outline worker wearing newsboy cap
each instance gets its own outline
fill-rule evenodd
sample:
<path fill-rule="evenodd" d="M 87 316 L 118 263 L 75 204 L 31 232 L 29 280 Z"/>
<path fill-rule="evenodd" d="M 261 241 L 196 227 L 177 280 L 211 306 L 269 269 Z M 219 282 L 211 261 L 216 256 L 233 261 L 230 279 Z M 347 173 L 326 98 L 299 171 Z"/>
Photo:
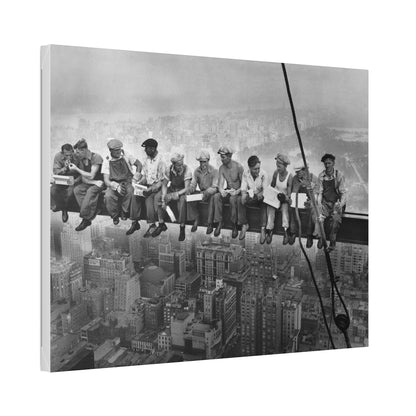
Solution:
<path fill-rule="evenodd" d="M 167 206 L 175 209 L 176 208 L 179 213 L 178 221 L 180 225 L 179 241 L 185 241 L 185 233 L 186 217 L 187 213 L 186 208 L 186 196 L 192 177 L 192 173 L 188 166 L 184 164 L 184 155 L 179 153 L 174 153 L 171 157 L 171 166 L 166 170 L 164 179 L 162 183 L 162 190 L 160 200 L 160 206 L 158 210 L 158 214 L 159 224 L 152 236 L 157 236 L 162 232 L 167 230 L 167 226 L 164 222 L 164 216 Z"/>
<path fill-rule="evenodd" d="M 105 202 L 107 210 L 113 221 L 114 225 L 118 225 L 120 217 L 124 220 L 130 217 L 132 224 L 127 234 L 132 233 L 140 228 L 139 220 L 140 216 L 140 206 L 134 198 L 133 200 L 134 189 L 132 185 L 132 181 L 135 171 L 141 172 L 142 168 L 141 162 L 136 158 L 126 153 L 123 149 L 123 144 L 119 139 L 113 138 L 109 138 L 107 144 L 110 154 L 104 161 L 102 167 L 102 172 L 107 189 L 105 193 Z"/>
<path fill-rule="evenodd" d="M 241 211 L 242 207 L 241 202 L 241 198 L 239 198 L 242 178 L 244 170 L 242 165 L 232 159 L 233 150 L 227 146 L 223 146 L 217 151 L 221 158 L 222 165 L 219 169 L 218 193 L 214 195 L 214 223 L 218 223 L 213 236 L 219 236 L 223 225 L 223 205 L 225 202 L 229 202 L 231 211 L 232 233 L 232 238 L 236 238 L 238 235 L 238 226 L 242 224 L 239 220 L 239 213 L 241 217 Z"/>
<path fill-rule="evenodd" d="M 211 234 L 213 230 L 214 212 L 214 200 L 213 195 L 217 193 L 218 187 L 218 170 L 216 169 L 209 163 L 210 159 L 210 155 L 208 151 L 202 150 L 196 158 L 199 163 L 199 167 L 194 171 L 192 180 L 189 189 L 189 193 L 194 194 L 200 192 L 204 195 L 202 201 L 208 203 L 207 234 Z M 188 215 L 188 219 L 195 221 L 191 229 L 192 232 L 196 231 L 199 224 L 200 219 L 198 202 L 189 202 L 187 205 Z M 197 190 L 199 187 L 199 192 Z"/>

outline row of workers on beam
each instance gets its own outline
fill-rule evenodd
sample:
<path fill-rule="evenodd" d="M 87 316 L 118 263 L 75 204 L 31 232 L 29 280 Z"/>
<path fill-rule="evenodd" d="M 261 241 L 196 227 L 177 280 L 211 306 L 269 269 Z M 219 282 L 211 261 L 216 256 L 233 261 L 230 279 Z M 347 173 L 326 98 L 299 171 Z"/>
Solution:
<path fill-rule="evenodd" d="M 143 237 L 156 237 L 168 229 L 164 220 L 167 207 L 175 205 L 179 215 L 178 221 L 180 225 L 179 241 L 185 240 L 185 224 L 187 220 L 193 221 L 192 231 L 196 231 L 200 221 L 198 202 L 186 202 L 186 195 L 199 192 L 203 194 L 202 201 L 208 202 L 207 234 L 220 235 L 223 224 L 223 203 L 229 203 L 232 227 L 232 238 L 244 239 L 249 227 L 246 207 L 253 206 L 260 208 L 260 244 L 271 243 L 275 226 L 276 209 L 264 203 L 264 190 L 269 184 L 258 157 L 253 155 L 248 160 L 246 169 L 232 158 L 233 152 L 229 147 L 223 146 L 218 151 L 222 164 L 218 171 L 210 163 L 210 154 L 203 150 L 198 156 L 199 166 L 193 173 L 184 162 L 184 155 L 176 153 L 171 158 L 171 165 L 167 168 L 158 150 L 158 142 L 151 137 L 142 143 L 147 155 L 143 163 L 123 150 L 123 143 L 117 139 L 109 139 L 107 143 L 110 153 L 106 159 L 88 149 L 87 143 L 83 138 L 74 145 L 75 155 L 71 145 L 64 145 L 54 159 L 54 174 L 66 174 L 75 176 L 74 186 L 51 185 L 52 210 L 61 210 L 64 223 L 68 220 L 67 206 L 73 192 L 79 205 L 82 221 L 75 229 L 81 231 L 90 226 L 97 213 L 99 195 L 105 189 L 105 206 L 115 225 L 122 219 L 130 218 L 132 223 L 127 235 L 139 230 L 142 205 L 141 198 L 145 200 L 146 217 L 149 227 Z M 341 223 L 346 201 L 345 179 L 341 172 L 334 169 L 335 157 L 328 153 L 321 158 L 326 168 L 318 177 L 310 173 L 306 178 L 306 169 L 301 166 L 295 168 L 297 174 L 291 175 L 286 168 L 291 163 L 286 155 L 279 153 L 275 156 L 276 166 L 270 185 L 277 189 L 284 232 L 283 244 L 293 244 L 297 234 L 297 223 L 294 219 L 291 197 L 292 192 L 300 192 L 309 194 L 305 206 L 307 213 L 307 248 L 312 246 L 314 237 L 318 238 L 318 248 L 322 247 L 319 228 L 309 199 L 311 192 L 316 196 L 320 215 L 331 248 L 335 247 L 336 235 Z M 143 197 L 134 195 L 134 183 L 145 185 L 147 189 L 143 193 Z"/>

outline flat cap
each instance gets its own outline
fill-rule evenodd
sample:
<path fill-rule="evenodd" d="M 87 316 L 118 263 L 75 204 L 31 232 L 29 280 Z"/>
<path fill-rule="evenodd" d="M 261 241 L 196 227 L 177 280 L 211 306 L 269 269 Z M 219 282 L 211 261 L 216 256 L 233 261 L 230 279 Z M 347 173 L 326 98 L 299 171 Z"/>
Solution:
<path fill-rule="evenodd" d="M 143 142 L 141 146 L 144 147 L 152 147 L 157 148 L 158 144 L 158 143 L 155 139 L 151 138 L 148 138 Z"/>
<path fill-rule="evenodd" d="M 201 161 L 206 161 L 210 160 L 210 155 L 208 151 L 204 150 L 202 150 L 199 154 L 199 155 L 196 159 L 196 160 Z"/>
<path fill-rule="evenodd" d="M 223 146 L 218 150 L 218 154 L 233 154 L 233 150 L 229 147 L 227 146 Z"/>
<path fill-rule="evenodd" d="M 184 155 L 179 153 L 174 153 L 173 155 L 172 153 L 171 159 L 170 159 L 172 163 L 176 163 L 183 160 L 184 159 Z"/>
<path fill-rule="evenodd" d="M 108 148 L 111 150 L 117 150 L 122 148 L 123 147 L 123 143 L 118 139 L 113 138 L 109 138 L 107 144 Z"/>
<path fill-rule="evenodd" d="M 290 164 L 290 160 L 289 159 L 286 155 L 279 153 L 278 153 L 275 158 L 276 161 L 287 166 L 288 165 Z"/>

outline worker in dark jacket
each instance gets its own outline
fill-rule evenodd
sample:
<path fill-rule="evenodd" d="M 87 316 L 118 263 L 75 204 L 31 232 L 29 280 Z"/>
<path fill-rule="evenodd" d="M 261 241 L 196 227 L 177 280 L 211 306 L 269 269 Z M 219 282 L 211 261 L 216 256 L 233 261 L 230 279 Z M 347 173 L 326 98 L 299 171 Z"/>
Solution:
<path fill-rule="evenodd" d="M 77 161 L 72 144 L 67 143 L 62 146 L 60 151 L 55 155 L 53 163 L 53 175 L 71 176 L 73 179 L 73 184 L 69 185 L 58 185 L 53 182 L 50 190 L 51 202 L 51 208 L 53 212 L 62 211 L 62 222 L 68 222 L 68 206 L 74 194 L 74 187 L 80 180 L 79 175 L 74 168 L 75 168 Z"/>
<path fill-rule="evenodd" d="M 123 145 L 121 141 L 117 139 L 109 139 L 107 145 L 110 151 L 110 156 L 105 159 L 103 163 L 102 170 L 105 184 L 107 188 L 105 195 L 105 202 L 107 210 L 113 221 L 114 225 L 118 225 L 120 217 L 124 220 L 130 217 L 132 224 L 126 234 L 128 235 L 139 229 L 140 210 L 141 206 L 136 198 L 132 198 L 134 191 L 132 181 L 135 174 L 135 169 L 140 174 L 142 167 L 141 162 L 136 158 L 126 153 L 123 149 Z"/>

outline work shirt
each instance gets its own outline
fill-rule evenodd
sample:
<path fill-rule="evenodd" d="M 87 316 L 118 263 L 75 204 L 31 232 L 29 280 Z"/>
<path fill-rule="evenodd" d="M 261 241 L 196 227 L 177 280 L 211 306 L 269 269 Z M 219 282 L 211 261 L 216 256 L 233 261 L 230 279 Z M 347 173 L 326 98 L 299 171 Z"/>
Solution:
<path fill-rule="evenodd" d="M 79 160 L 78 164 L 78 168 L 86 172 L 91 172 L 91 168 L 95 165 L 99 165 L 99 168 L 94 178 L 91 178 L 97 180 L 102 180 L 101 167 L 102 169 L 103 160 L 102 156 L 97 153 L 92 153 L 94 152 L 89 151 L 87 157 Z"/>
<path fill-rule="evenodd" d="M 62 152 L 58 152 L 55 156 L 54 158 L 53 165 L 53 174 L 56 175 L 63 175 L 76 177 L 79 175 L 77 172 L 68 170 L 65 172 L 60 172 L 61 170 L 62 169 L 66 167 L 66 163 L 70 162 L 77 165 L 78 161 L 77 156 L 73 155 L 68 159 L 64 156 Z"/>
<path fill-rule="evenodd" d="M 150 186 L 154 184 L 163 180 L 165 173 L 166 169 L 166 165 L 163 160 L 160 154 L 158 153 L 153 159 L 147 156 L 143 164 L 142 174 L 145 179 L 145 184 Z"/>
<path fill-rule="evenodd" d="M 128 154 L 129 153 L 124 153 L 120 158 L 116 159 L 111 158 L 111 156 L 107 156 L 104 160 L 102 165 L 101 172 L 103 174 L 110 174 L 109 162 L 111 161 L 115 161 L 123 158 L 127 163 L 127 165 L 129 169 L 132 174 L 134 173 L 134 169 L 135 163 L 138 159 L 132 155 Z"/>
<path fill-rule="evenodd" d="M 211 187 L 218 187 L 218 170 L 212 166 L 208 164 L 207 168 L 204 172 L 200 166 L 194 171 L 190 187 L 192 193 L 194 192 L 198 186 L 201 191 L 204 191 Z"/>
<path fill-rule="evenodd" d="M 244 170 L 243 166 L 239 163 L 231 159 L 230 167 L 226 167 L 225 165 L 221 165 L 219 169 L 219 176 L 224 178 L 227 183 L 226 189 L 234 189 L 238 190 L 241 186 L 241 182 Z"/>
<path fill-rule="evenodd" d="M 267 179 L 265 171 L 260 170 L 259 175 L 254 179 L 249 169 L 248 169 L 243 172 L 241 187 L 241 191 L 249 192 L 247 190 L 253 190 L 255 195 L 263 191 L 267 183 Z"/>
<path fill-rule="evenodd" d="M 342 205 L 346 204 L 346 196 L 347 190 L 345 184 L 345 177 L 339 170 L 335 169 L 331 175 L 327 174 L 325 169 L 320 173 L 318 178 L 319 184 L 319 194 L 323 196 L 324 188 L 324 182 L 329 181 L 334 181 L 334 186 L 336 194 L 337 193 Z"/>
<path fill-rule="evenodd" d="M 192 180 L 192 173 L 190 169 L 189 169 L 187 165 L 183 165 L 183 168 L 181 173 L 176 172 L 172 164 L 169 169 L 166 170 L 165 175 L 166 180 L 170 181 L 170 191 L 175 192 L 179 191 L 185 188 L 185 180 Z"/>

